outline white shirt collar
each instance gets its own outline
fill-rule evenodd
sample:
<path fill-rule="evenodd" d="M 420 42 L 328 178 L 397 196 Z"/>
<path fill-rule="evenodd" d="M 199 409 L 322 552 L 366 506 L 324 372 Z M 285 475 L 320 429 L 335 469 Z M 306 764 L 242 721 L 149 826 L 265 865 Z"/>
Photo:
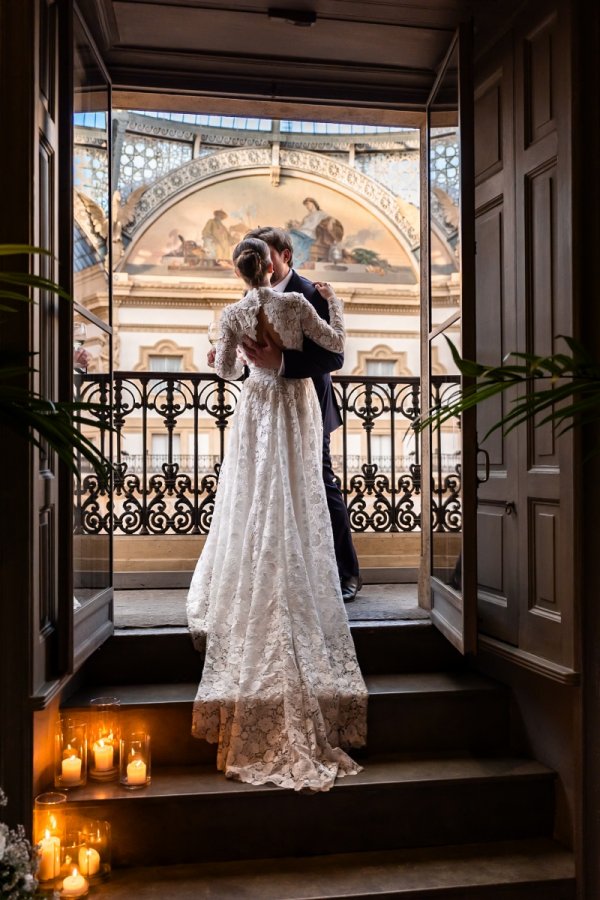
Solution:
<path fill-rule="evenodd" d="M 293 270 L 294 269 L 290 268 L 287 274 L 281 281 L 276 284 L 271 284 L 271 290 L 281 293 L 285 292 L 287 286 L 293 275 Z"/>

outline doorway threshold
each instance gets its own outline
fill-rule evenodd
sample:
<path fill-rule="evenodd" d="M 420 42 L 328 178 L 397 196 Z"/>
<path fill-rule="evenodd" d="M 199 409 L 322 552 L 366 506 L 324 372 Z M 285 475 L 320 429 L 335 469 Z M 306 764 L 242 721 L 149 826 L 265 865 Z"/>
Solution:
<path fill-rule="evenodd" d="M 187 626 L 186 611 L 187 589 L 155 588 L 140 590 L 116 590 L 114 596 L 114 623 L 116 629 L 163 628 L 179 628 Z M 417 584 L 365 584 L 355 601 L 346 605 L 349 621 L 354 622 L 403 621 L 429 620 L 429 614 L 417 605 Z"/>

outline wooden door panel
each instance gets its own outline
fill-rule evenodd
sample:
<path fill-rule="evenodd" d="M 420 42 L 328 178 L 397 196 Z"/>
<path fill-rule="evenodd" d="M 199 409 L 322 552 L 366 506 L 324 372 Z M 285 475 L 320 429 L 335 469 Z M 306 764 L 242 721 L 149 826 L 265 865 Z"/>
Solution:
<path fill-rule="evenodd" d="M 573 333 L 572 261 L 571 250 L 571 192 L 569 26 L 565 7 L 548 4 L 544 15 L 538 11 L 515 35 L 515 131 L 516 237 L 518 329 L 522 350 L 542 355 L 562 349 L 557 335 Z M 557 437 L 550 424 L 536 428 L 531 424 L 520 431 L 518 516 L 522 551 L 519 566 L 519 648 L 566 668 L 575 667 L 573 620 L 574 592 L 573 435 Z"/>
<path fill-rule="evenodd" d="M 476 358 L 486 365 L 500 365 L 506 353 L 516 347 L 516 311 L 514 289 L 514 194 L 512 183 L 514 153 L 512 112 L 513 98 L 512 45 L 507 39 L 477 67 L 474 120 L 476 177 L 475 205 L 476 209 L 476 303 L 477 307 Z M 480 478 L 486 477 L 482 471 L 483 451 L 489 455 L 489 479 L 479 484 L 477 496 L 478 548 L 477 574 L 478 586 L 478 628 L 481 633 L 512 644 L 518 641 L 518 605 L 517 582 L 518 558 L 518 525 L 515 514 L 516 492 L 516 433 L 505 437 L 499 429 L 484 440 L 485 434 L 508 408 L 511 397 L 502 396 L 491 399 L 477 409 L 477 438 L 480 449 Z M 486 156 L 487 146 L 493 147 L 493 153 Z"/>

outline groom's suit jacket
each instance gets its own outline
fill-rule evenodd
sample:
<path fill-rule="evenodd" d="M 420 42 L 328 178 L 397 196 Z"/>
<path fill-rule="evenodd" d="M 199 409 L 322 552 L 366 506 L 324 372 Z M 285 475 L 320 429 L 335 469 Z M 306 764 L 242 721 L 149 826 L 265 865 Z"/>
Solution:
<path fill-rule="evenodd" d="M 324 349 L 305 336 L 302 351 L 283 349 L 284 363 L 284 377 L 293 378 L 312 378 L 322 411 L 324 434 L 328 434 L 343 423 L 334 395 L 330 373 L 341 368 L 344 361 L 343 353 L 335 353 Z M 313 306 L 319 315 L 329 323 L 329 310 L 327 301 L 320 294 L 313 283 L 293 270 L 292 276 L 284 291 L 301 293 Z"/>

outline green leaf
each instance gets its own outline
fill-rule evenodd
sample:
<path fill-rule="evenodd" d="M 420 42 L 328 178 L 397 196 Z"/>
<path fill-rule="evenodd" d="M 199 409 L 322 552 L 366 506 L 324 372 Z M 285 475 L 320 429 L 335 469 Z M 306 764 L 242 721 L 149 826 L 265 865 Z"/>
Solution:
<path fill-rule="evenodd" d="M 0 256 L 13 255 L 30 255 L 37 254 L 41 255 L 52 256 L 52 252 L 44 248 L 31 245 L 17 244 L 0 244 Z"/>
<path fill-rule="evenodd" d="M 51 280 L 41 276 L 29 273 L 7 272 L 0 272 L 0 283 L 19 284 L 36 289 L 45 290 L 50 292 L 70 301 L 71 299 L 70 295 L 56 283 Z"/>

